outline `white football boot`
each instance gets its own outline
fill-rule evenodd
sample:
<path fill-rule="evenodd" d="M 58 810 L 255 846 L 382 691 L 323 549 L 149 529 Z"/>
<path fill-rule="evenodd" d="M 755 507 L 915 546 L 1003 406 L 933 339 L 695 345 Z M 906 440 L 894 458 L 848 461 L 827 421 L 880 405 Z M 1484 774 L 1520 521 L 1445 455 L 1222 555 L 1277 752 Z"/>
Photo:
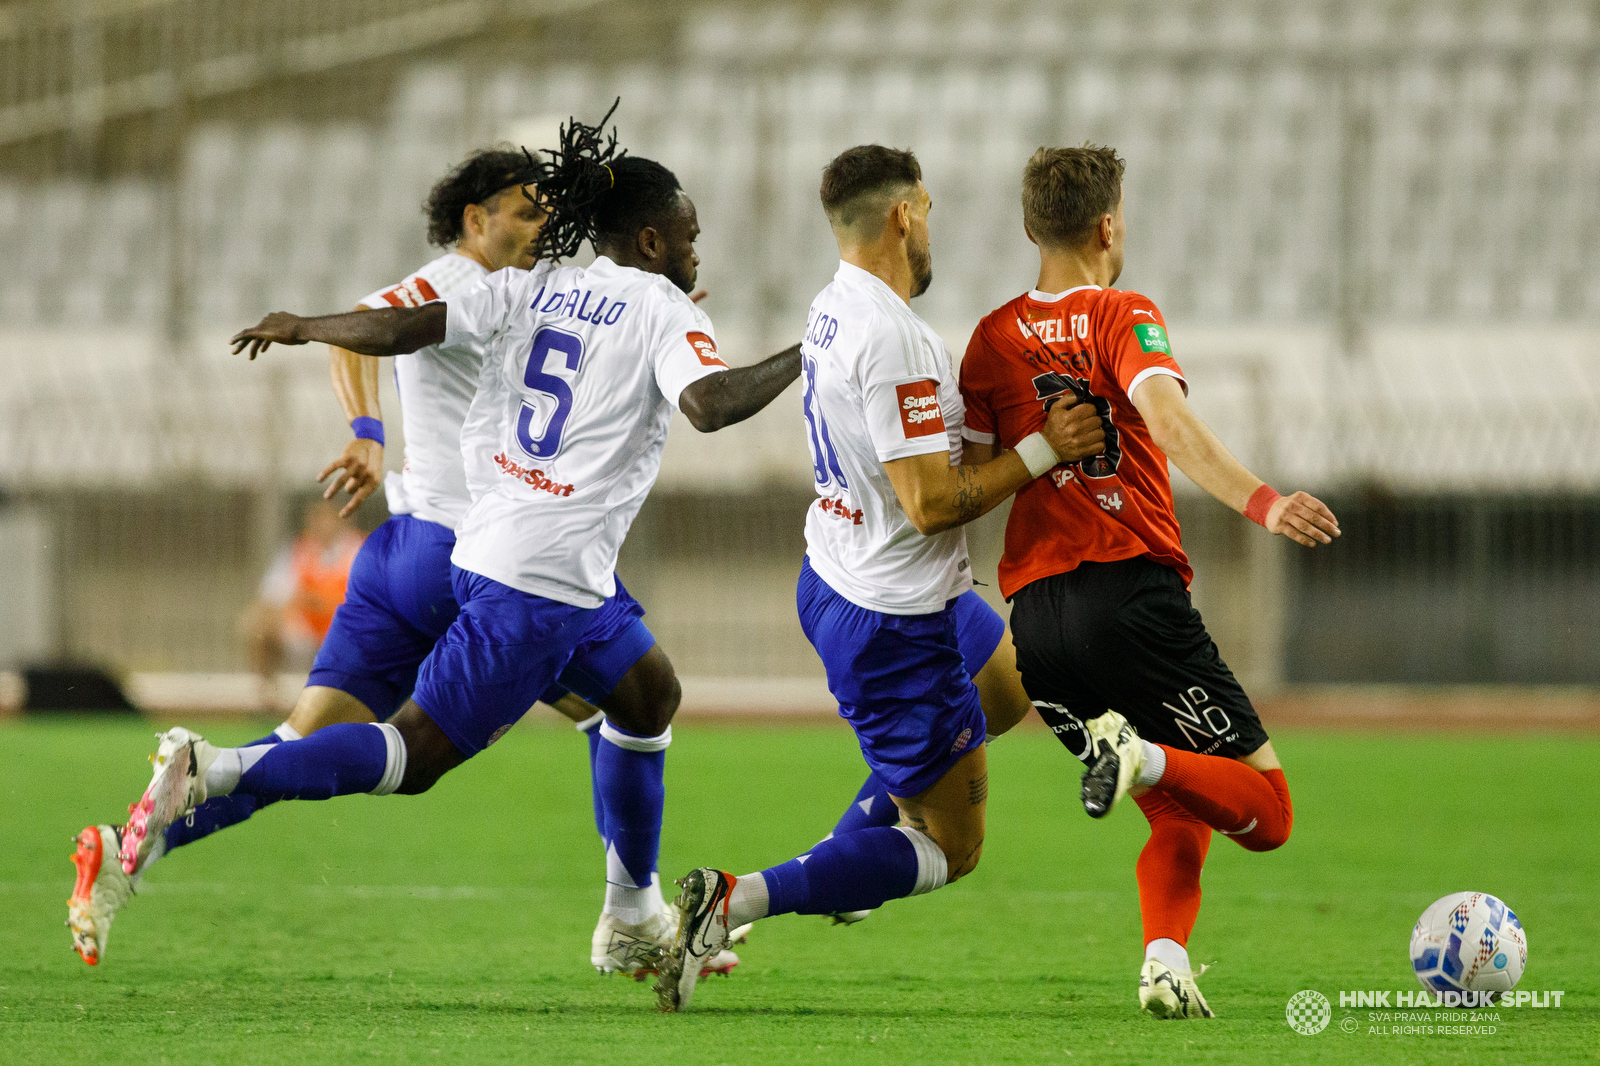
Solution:
<path fill-rule="evenodd" d="M 1176 969 L 1155 958 L 1147 958 L 1142 968 L 1139 985 L 1139 999 L 1141 1010 L 1158 1019 L 1178 1019 L 1213 1018 L 1214 1014 L 1196 985 L 1196 980 L 1208 967 L 1202 965 L 1199 973 Z"/>
<path fill-rule="evenodd" d="M 150 758 L 154 768 L 152 780 L 139 801 L 129 808 L 130 818 L 123 830 L 120 851 L 122 870 L 131 875 L 143 865 L 156 841 L 175 820 L 191 811 L 206 799 L 205 774 L 221 750 L 189 730 L 178 727 L 158 735 L 158 751 Z"/>
<path fill-rule="evenodd" d="M 74 948 L 88 965 L 97 965 L 103 956 L 111 923 L 117 912 L 132 895 L 134 880 L 122 870 L 118 857 L 119 840 L 116 828 L 109 825 L 91 826 L 85 828 L 74 840 L 76 849 L 71 858 L 78 872 L 69 905 L 68 926 L 72 934 Z"/>
<path fill-rule="evenodd" d="M 602 912 L 591 939 L 591 962 L 601 974 L 621 973 L 642 980 L 641 970 L 652 972 L 655 961 L 661 951 L 670 946 L 676 930 L 672 917 L 666 913 L 658 913 L 637 924 L 623 923 L 613 915 Z"/>
<path fill-rule="evenodd" d="M 1097 750 L 1082 778 L 1081 797 L 1085 810 L 1093 818 L 1104 818 L 1136 782 L 1144 762 L 1143 741 L 1123 716 L 1113 710 L 1085 723 L 1086 729 Z"/>
<path fill-rule="evenodd" d="M 729 897 L 737 879 L 731 875 L 711 868 L 698 868 L 676 882 L 682 891 L 674 902 L 679 918 L 677 935 L 671 947 L 662 954 L 658 962 L 659 979 L 655 987 L 662 1012 L 679 1012 L 688 1009 L 704 965 L 726 949 L 729 941 L 728 910 Z"/>
<path fill-rule="evenodd" d="M 867 918 L 874 912 L 870 909 L 862 910 L 838 912 L 832 912 L 826 915 L 831 921 L 831 925 L 853 925 Z"/>
<path fill-rule="evenodd" d="M 622 922 L 612 915 L 602 912 L 591 940 L 591 962 L 601 974 L 626 974 L 641 982 L 658 974 L 657 963 L 662 953 L 671 950 L 676 935 L 678 915 L 676 910 L 669 910 L 650 917 L 636 925 Z M 741 960 L 733 951 L 724 949 L 704 961 L 699 977 L 703 978 L 714 974 L 729 975 Z M 749 925 L 743 928 L 747 934 Z"/>

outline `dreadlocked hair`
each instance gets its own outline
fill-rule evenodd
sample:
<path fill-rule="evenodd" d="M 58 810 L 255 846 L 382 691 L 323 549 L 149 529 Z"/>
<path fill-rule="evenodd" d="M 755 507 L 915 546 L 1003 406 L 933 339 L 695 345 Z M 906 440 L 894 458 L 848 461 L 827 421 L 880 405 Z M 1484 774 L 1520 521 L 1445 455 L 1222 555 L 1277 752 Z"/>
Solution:
<path fill-rule="evenodd" d="M 535 180 L 537 169 L 525 152 L 505 145 L 476 150 L 435 185 L 422 206 L 428 220 L 428 239 L 431 244 L 443 247 L 453 246 L 463 235 L 463 212 L 470 204 L 483 204 L 500 192 L 512 187 L 524 185 Z"/>
<path fill-rule="evenodd" d="M 560 128 L 560 147 L 544 153 L 550 161 L 541 164 L 536 183 L 539 200 L 549 214 L 534 247 L 537 258 L 555 260 L 576 256 L 585 241 L 594 242 L 607 238 L 628 237 L 658 220 L 675 206 L 681 187 L 674 174 L 658 162 L 628 155 L 618 148 L 615 127 L 608 135 L 603 129 L 620 102 L 620 97 L 594 127 L 572 118 Z"/>

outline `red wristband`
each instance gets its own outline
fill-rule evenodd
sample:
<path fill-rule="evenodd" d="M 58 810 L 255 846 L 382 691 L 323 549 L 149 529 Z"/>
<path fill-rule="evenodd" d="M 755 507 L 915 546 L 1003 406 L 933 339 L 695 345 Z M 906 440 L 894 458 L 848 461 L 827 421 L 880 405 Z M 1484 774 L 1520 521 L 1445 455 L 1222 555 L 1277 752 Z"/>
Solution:
<path fill-rule="evenodd" d="M 1245 517 L 1259 525 L 1265 526 L 1266 517 L 1271 506 L 1280 498 L 1280 494 L 1264 483 L 1251 496 L 1243 513 Z"/>

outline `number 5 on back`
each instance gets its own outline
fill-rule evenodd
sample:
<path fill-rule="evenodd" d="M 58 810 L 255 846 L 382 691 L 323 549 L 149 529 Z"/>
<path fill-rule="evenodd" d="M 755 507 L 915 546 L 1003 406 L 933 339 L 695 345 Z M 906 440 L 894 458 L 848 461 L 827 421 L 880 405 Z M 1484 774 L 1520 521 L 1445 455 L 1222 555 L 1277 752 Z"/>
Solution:
<path fill-rule="evenodd" d="M 549 397 L 555 402 L 555 409 L 545 422 L 541 435 L 536 440 L 532 435 L 533 422 L 538 413 L 532 403 L 524 402 L 521 407 L 516 428 L 518 443 L 527 454 L 536 459 L 549 460 L 560 451 L 562 434 L 573 404 L 573 393 L 567 380 L 545 370 L 548 358 L 553 354 L 564 358 L 566 369 L 575 375 L 579 371 L 583 354 L 583 341 L 581 337 L 553 327 L 543 327 L 534 335 L 523 381 L 526 388 Z"/>

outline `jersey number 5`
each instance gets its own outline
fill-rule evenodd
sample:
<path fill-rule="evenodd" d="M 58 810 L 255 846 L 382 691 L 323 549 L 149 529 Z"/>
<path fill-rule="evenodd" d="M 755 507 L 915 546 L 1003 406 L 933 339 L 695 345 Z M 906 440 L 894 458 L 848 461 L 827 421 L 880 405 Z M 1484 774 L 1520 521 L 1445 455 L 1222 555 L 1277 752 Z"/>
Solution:
<path fill-rule="evenodd" d="M 548 360 L 552 354 L 562 358 L 566 368 L 574 377 L 580 368 L 583 352 L 582 337 L 551 327 L 543 327 L 535 334 L 525 370 L 523 383 L 527 389 L 547 397 L 554 402 L 554 410 L 545 420 L 540 435 L 535 439 L 532 430 L 540 412 L 533 404 L 525 401 L 521 407 L 516 428 L 518 442 L 526 453 L 536 459 L 549 460 L 560 451 L 562 434 L 573 403 L 572 389 L 567 379 L 545 371 Z"/>

